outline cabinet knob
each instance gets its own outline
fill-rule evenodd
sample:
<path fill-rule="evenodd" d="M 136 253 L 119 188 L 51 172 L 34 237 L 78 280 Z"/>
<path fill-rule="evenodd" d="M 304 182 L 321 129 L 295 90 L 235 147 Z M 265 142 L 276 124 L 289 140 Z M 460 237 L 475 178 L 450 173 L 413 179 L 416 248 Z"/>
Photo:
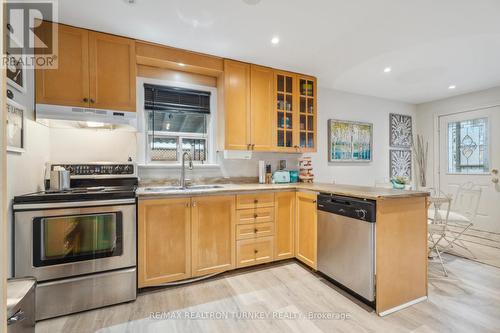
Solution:
<path fill-rule="evenodd" d="M 317 200 L 313 200 L 313 203 L 317 203 Z"/>
<path fill-rule="evenodd" d="M 95 100 L 94 99 L 90 99 L 91 104 L 92 103 L 95 103 Z"/>
<path fill-rule="evenodd" d="M 258 229 L 256 227 L 254 230 L 254 233 L 257 233 L 258 231 Z"/>
<path fill-rule="evenodd" d="M 251 144 L 247 144 L 247 150 L 250 150 L 251 148 Z"/>
<path fill-rule="evenodd" d="M 87 103 L 88 102 L 88 98 L 84 97 L 86 98 L 83 98 L 83 102 Z"/>
<path fill-rule="evenodd" d="M 254 149 L 255 145 L 255 144 L 250 145 L 252 146 L 252 151 Z"/>
<path fill-rule="evenodd" d="M 195 200 L 192 204 L 193 207 L 196 207 L 196 203 Z"/>
<path fill-rule="evenodd" d="M 257 254 L 258 252 L 257 248 L 256 250 L 255 248 L 254 253 Z"/>
<path fill-rule="evenodd" d="M 254 218 L 255 220 L 258 216 L 258 214 L 254 214 Z"/>
<path fill-rule="evenodd" d="M 255 199 L 254 202 L 256 205 L 258 203 L 258 199 Z"/>

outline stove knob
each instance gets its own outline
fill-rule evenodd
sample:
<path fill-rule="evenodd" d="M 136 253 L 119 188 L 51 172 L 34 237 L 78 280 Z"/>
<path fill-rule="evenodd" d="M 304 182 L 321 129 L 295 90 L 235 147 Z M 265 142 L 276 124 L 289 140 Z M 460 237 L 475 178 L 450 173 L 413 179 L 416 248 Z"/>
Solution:
<path fill-rule="evenodd" d="M 133 170 L 131 165 L 127 165 L 125 166 L 124 167 L 124 174 L 129 174 L 133 173 Z"/>

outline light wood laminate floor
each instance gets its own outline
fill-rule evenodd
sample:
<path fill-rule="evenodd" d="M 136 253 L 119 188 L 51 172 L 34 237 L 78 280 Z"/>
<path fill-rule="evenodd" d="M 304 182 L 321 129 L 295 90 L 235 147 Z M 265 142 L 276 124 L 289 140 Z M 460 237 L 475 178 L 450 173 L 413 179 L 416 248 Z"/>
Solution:
<path fill-rule="evenodd" d="M 59 332 L 84 333 L 96 331 L 100 333 L 201 332 L 382 332 L 497 332 L 500 327 L 500 269 L 461 258 L 445 254 L 449 277 L 443 278 L 439 263 L 429 263 L 429 300 L 382 318 L 366 307 L 354 302 L 333 286 L 294 261 L 289 261 L 264 268 L 233 272 L 220 277 L 188 285 L 167 288 L 140 294 L 135 302 L 95 310 L 40 322 L 36 328 L 36 333 L 54 333 Z M 163 312 L 180 316 L 176 319 L 150 319 L 151 312 Z M 185 319 L 187 315 L 196 317 L 205 316 L 227 316 L 231 319 Z M 288 317 L 274 320 L 265 316 L 281 315 Z M 308 318 L 310 313 L 331 318 Z M 255 318 L 241 318 L 246 315 Z M 343 315 L 348 317 L 339 319 Z"/>

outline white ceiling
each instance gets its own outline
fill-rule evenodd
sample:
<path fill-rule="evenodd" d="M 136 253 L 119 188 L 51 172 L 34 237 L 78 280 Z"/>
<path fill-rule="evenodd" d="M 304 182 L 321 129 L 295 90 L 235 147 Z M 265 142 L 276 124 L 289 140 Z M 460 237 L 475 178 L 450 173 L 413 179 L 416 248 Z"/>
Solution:
<path fill-rule="evenodd" d="M 420 103 L 500 85 L 500 0 L 306 0 L 159 0 L 135 0 L 135 4 L 128 4 L 128 0 L 59 0 L 59 22 L 216 55 L 316 75 L 319 86 L 413 103 Z M 274 35 L 280 35 L 280 45 L 274 46 L 269 42 Z M 393 68 L 389 74 L 382 73 L 386 66 Z M 456 90 L 449 90 L 448 85 L 456 85 Z"/>

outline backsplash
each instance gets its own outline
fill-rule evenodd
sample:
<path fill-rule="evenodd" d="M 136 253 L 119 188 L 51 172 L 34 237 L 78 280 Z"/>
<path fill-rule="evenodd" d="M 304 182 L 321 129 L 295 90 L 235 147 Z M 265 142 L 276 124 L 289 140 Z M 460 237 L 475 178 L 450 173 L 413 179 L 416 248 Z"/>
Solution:
<path fill-rule="evenodd" d="M 258 164 L 259 160 L 264 160 L 271 163 L 273 171 L 277 169 L 280 160 L 285 160 L 287 164 L 288 169 L 298 169 L 298 158 L 302 155 L 294 154 L 285 154 L 267 153 L 261 152 L 253 154 L 251 159 L 225 159 L 222 152 L 217 152 L 217 165 L 194 165 L 193 170 L 186 170 L 186 178 L 190 179 L 194 181 L 199 181 L 203 178 L 223 178 L 252 177 L 257 179 L 258 175 Z M 178 179 L 180 175 L 180 166 L 139 166 L 139 178 L 143 181 L 158 179 Z"/>

